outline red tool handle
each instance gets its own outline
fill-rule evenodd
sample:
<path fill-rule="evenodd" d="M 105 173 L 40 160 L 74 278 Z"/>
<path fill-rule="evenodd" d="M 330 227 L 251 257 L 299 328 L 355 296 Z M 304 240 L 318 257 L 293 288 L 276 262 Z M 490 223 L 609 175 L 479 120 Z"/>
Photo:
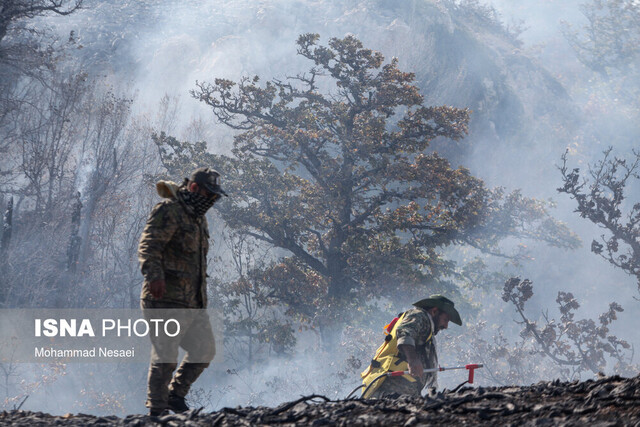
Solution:
<path fill-rule="evenodd" d="M 474 380 L 474 375 L 475 369 L 483 367 L 483 365 L 481 364 L 469 364 L 465 365 L 465 368 L 469 370 L 469 374 L 468 381 L 469 384 L 473 384 Z"/>

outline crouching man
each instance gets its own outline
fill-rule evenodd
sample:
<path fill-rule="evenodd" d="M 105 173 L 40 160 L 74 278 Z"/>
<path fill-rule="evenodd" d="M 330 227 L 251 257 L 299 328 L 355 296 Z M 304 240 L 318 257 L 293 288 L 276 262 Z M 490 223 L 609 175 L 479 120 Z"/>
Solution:
<path fill-rule="evenodd" d="M 437 372 L 424 374 L 424 369 L 437 368 L 438 364 L 435 336 L 441 330 L 448 328 L 449 321 L 461 325 L 461 318 L 452 301 L 442 295 L 434 295 L 413 304 L 415 307 L 401 314 L 387 328 L 385 341 L 378 349 L 368 369 L 362 374 L 364 389 L 363 398 L 379 398 L 384 396 L 406 394 L 414 396 L 421 396 L 421 392 L 424 387 L 437 387 Z M 409 371 L 409 375 L 387 377 L 382 374 L 396 371 Z"/>

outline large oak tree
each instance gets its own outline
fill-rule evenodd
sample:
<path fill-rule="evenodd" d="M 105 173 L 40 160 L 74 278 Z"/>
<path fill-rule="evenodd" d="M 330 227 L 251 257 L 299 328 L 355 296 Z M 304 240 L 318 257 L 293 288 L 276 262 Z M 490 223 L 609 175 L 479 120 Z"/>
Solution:
<path fill-rule="evenodd" d="M 425 106 L 418 87 L 414 86 L 414 74 L 399 70 L 397 58 L 386 63 L 380 53 L 367 49 L 353 36 L 331 39 L 326 47 L 318 44 L 319 35 L 307 34 L 298 37 L 298 54 L 314 63 L 309 72 L 282 80 L 274 79 L 261 85 L 259 77 L 241 79 L 238 83 L 219 78 L 212 83 L 198 83 L 192 95 L 210 106 L 217 119 L 237 131 L 231 156 L 206 156 L 205 163 L 215 163 L 223 175 L 231 198 L 218 205 L 227 225 L 266 244 L 283 250 L 280 260 L 253 273 L 253 279 L 272 288 L 271 296 L 287 304 L 294 313 L 309 317 L 337 312 L 342 304 L 401 293 L 411 297 L 437 291 L 456 291 L 450 281 L 456 265 L 443 257 L 443 249 L 452 244 L 464 244 L 504 256 L 497 244 L 507 236 L 540 239 L 557 246 L 572 247 L 577 241 L 566 228 L 549 217 L 544 203 L 523 197 L 518 191 L 507 195 L 502 189 L 489 189 L 464 167 L 455 167 L 427 147 L 434 138 L 462 139 L 466 133 L 470 111 L 446 106 Z M 202 144 L 186 149 L 174 139 L 161 135 L 155 139 L 167 164 L 188 166 L 182 157 L 194 156 L 194 147 L 204 156 Z"/>

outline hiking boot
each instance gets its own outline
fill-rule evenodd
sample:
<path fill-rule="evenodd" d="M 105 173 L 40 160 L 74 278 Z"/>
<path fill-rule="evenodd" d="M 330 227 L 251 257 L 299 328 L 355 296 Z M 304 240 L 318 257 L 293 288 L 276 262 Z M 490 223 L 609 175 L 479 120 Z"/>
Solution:
<path fill-rule="evenodd" d="M 149 412 L 149 416 L 154 417 L 158 417 L 166 415 L 170 414 L 169 413 L 167 409 L 159 410 L 161 409 L 150 409 Z"/>
<path fill-rule="evenodd" d="M 169 409 L 170 409 L 176 413 L 180 413 L 190 410 L 186 403 L 184 397 L 180 397 L 172 393 L 170 393 L 168 401 L 168 405 Z"/>

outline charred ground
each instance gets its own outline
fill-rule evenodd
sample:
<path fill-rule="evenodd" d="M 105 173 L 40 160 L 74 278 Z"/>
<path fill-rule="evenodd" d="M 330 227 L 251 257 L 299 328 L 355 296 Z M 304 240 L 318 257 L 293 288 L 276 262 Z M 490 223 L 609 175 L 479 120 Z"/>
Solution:
<path fill-rule="evenodd" d="M 355 425 L 362 426 L 385 425 L 489 424 L 498 422 L 502 425 L 593 425 L 604 426 L 615 425 L 640 426 L 640 375 L 630 379 L 612 376 L 581 382 L 542 382 L 529 386 L 463 388 L 455 393 L 446 391 L 433 394 L 424 399 L 401 396 L 397 399 L 371 400 L 351 400 L 333 401 L 318 395 L 306 396 L 296 401 L 285 403 L 275 408 L 259 407 L 248 407 L 224 408 L 219 411 L 205 414 L 197 410 L 155 418 L 141 415 L 132 415 L 122 418 L 112 416 L 102 417 L 80 414 L 76 415 L 54 416 L 39 412 L 20 411 L 2 412 L 0 416 L 0 425 L 30 426 L 45 425 L 90 426 L 104 425 L 133 426 L 175 426 L 179 425 L 200 426 L 273 425 Z"/>

